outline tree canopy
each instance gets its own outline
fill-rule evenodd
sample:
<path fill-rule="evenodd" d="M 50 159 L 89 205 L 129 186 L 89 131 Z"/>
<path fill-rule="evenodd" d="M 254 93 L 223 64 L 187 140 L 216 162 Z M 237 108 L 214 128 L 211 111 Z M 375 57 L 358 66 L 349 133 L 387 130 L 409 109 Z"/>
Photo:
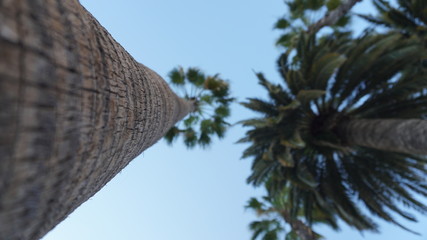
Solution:
<path fill-rule="evenodd" d="M 242 105 L 260 114 L 260 117 L 241 121 L 243 125 L 250 128 L 240 142 L 251 143 L 242 156 L 253 159 L 252 170 L 247 182 L 261 187 L 267 182 L 269 198 L 286 195 L 287 206 L 281 206 L 292 214 L 292 220 L 282 219 L 292 226 L 291 221 L 302 220 L 310 226 L 314 223 L 315 212 L 322 211 L 331 221 L 339 218 L 349 225 L 359 230 L 377 231 L 377 224 L 370 214 L 409 230 L 394 219 L 396 214 L 410 221 L 416 221 L 412 214 L 404 210 L 403 206 L 425 214 L 427 207 L 414 196 L 427 196 L 427 186 L 424 181 L 426 172 L 426 157 L 406 152 L 402 153 L 351 145 L 342 130 L 344 124 L 354 119 L 425 119 L 427 111 L 427 81 L 424 63 L 426 55 L 425 38 L 422 34 L 424 25 L 420 12 L 427 10 L 423 1 L 399 1 L 401 11 L 382 1 L 374 1 L 380 16 L 362 16 L 372 22 L 386 26 L 390 30 L 381 33 L 369 27 L 359 36 L 354 37 L 348 26 L 349 16 L 343 15 L 342 20 L 331 27 L 332 31 L 322 34 L 308 31 L 314 23 L 307 21 L 306 13 L 329 5 L 322 1 L 312 1 L 310 5 L 301 1 L 289 1 L 290 20 L 280 19 L 275 25 L 286 32 L 277 42 L 286 48 L 278 60 L 278 69 L 283 79 L 280 84 L 271 83 L 261 72 L 257 74 L 260 85 L 268 91 L 269 99 L 250 98 Z M 295 29 L 292 22 L 304 24 Z M 402 22 L 403 15 L 412 24 Z M 361 204 L 369 211 L 363 211 Z"/>
<path fill-rule="evenodd" d="M 382 219 L 409 231 L 395 216 L 411 221 L 418 221 L 408 209 L 426 214 L 427 208 L 416 196 L 427 196 L 427 186 L 425 182 L 427 157 L 410 150 L 400 151 L 374 146 L 358 145 L 346 131 L 350 123 L 360 120 L 397 120 L 402 121 L 414 119 L 427 120 L 427 58 L 426 19 L 427 3 L 421 0 L 397 1 L 398 6 L 394 6 L 383 0 L 373 0 L 377 15 L 357 14 L 350 10 L 359 1 L 319 0 L 294 0 L 285 2 L 290 11 L 274 24 L 283 33 L 276 43 L 283 51 L 277 61 L 277 67 L 282 79 L 273 82 L 261 73 L 256 73 L 259 83 L 268 93 L 268 99 L 250 98 L 240 104 L 257 113 L 257 117 L 240 121 L 241 125 L 249 129 L 239 142 L 249 144 L 241 157 L 252 159 L 252 172 L 246 181 L 250 184 L 267 188 L 267 195 L 261 200 L 251 199 L 247 207 L 256 211 L 261 218 L 250 225 L 254 239 L 280 239 L 285 229 L 284 222 L 292 228 L 286 235 L 286 239 L 320 239 L 320 235 L 310 228 L 314 223 L 323 223 L 339 230 L 338 219 L 360 231 L 378 231 L 377 218 Z M 224 94 L 219 97 L 226 100 L 207 101 L 207 103 L 219 102 L 227 114 L 215 115 L 211 123 L 226 127 L 225 122 L 218 120 L 228 116 L 228 105 L 233 99 Z M 221 138 L 223 131 L 216 132 L 215 127 L 206 128 L 200 127 L 201 135 L 192 142 L 186 138 L 185 143 L 191 147 L 197 142 L 204 146 L 211 142 L 204 140 L 204 132 L 215 133 Z M 351 19 L 356 16 L 373 24 L 360 34 L 352 33 Z M 171 73 L 172 83 L 180 85 L 192 70 L 185 74 L 183 69 L 176 69 Z M 175 133 L 192 131 L 189 123 L 197 122 L 200 118 L 193 115 L 183 122 L 187 130 L 174 129 Z M 205 95 L 198 94 L 197 99 L 206 102 Z M 208 78 L 200 77 L 200 87 L 206 82 Z M 170 142 L 178 134 L 166 136 Z M 380 30 L 371 26 L 384 26 Z M 356 130 L 367 131 L 366 127 Z"/>

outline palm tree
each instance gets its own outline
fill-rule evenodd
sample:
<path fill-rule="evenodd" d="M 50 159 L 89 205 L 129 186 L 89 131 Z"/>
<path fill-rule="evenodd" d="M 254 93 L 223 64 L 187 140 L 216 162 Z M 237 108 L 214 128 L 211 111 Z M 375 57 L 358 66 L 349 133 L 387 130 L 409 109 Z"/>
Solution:
<path fill-rule="evenodd" d="M 230 124 L 225 121 L 230 115 L 230 104 L 235 100 L 229 96 L 230 94 L 229 86 L 228 82 L 220 78 L 218 73 L 212 76 L 206 76 L 199 68 L 188 68 L 186 72 L 181 66 L 172 70 L 169 74 L 170 82 L 176 89 L 179 94 L 180 91 L 185 99 L 192 99 L 196 101 L 196 107 L 194 111 L 190 113 L 187 117 L 171 128 L 164 137 L 168 144 L 172 144 L 177 139 L 182 136 L 184 143 L 188 148 L 192 148 L 198 145 L 204 148 L 209 146 L 212 142 L 212 137 L 216 135 L 219 138 L 223 138 L 227 129 Z"/>
<path fill-rule="evenodd" d="M 0 194 L 0 239 L 39 239 L 79 206 L 98 191 L 134 158 L 161 138 L 171 126 L 194 109 L 194 101 L 188 101 L 177 97 L 162 78 L 150 69 L 135 61 L 87 11 L 76 0 L 64 1 L 27 1 L 0 1 Z"/>
<path fill-rule="evenodd" d="M 297 211 L 303 211 L 307 223 L 311 225 L 314 208 L 330 214 L 330 218 L 338 217 L 355 229 L 377 231 L 377 225 L 359 206 L 360 201 L 372 215 L 405 228 L 394 219 L 392 212 L 411 221 L 417 221 L 412 215 L 402 209 L 402 205 L 422 213 L 427 213 L 427 207 L 415 198 L 413 193 L 427 196 L 427 187 L 425 183 L 427 146 L 427 106 L 427 81 L 424 68 L 419 64 L 427 52 L 419 38 L 396 33 L 380 34 L 368 31 L 355 40 L 347 33 L 338 33 L 316 39 L 313 35 L 302 33 L 294 56 L 282 55 L 278 62 L 279 69 L 284 81 L 280 84 L 272 84 L 261 73 L 257 74 L 260 83 L 268 92 L 269 100 L 251 98 L 242 105 L 261 114 L 261 117 L 242 121 L 243 125 L 251 128 L 239 142 L 251 143 L 242 156 L 253 158 L 252 172 L 247 181 L 257 186 L 271 180 L 271 193 L 279 193 L 287 186 L 293 186 L 292 206 L 296 208 L 291 215 L 292 219 L 297 219 Z"/>

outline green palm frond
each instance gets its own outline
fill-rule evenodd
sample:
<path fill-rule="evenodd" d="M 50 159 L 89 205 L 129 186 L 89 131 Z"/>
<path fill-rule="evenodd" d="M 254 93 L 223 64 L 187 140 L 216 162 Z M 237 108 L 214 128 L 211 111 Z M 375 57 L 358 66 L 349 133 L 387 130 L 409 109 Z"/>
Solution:
<path fill-rule="evenodd" d="M 417 64 L 416 60 L 422 59 L 422 53 L 419 42 L 415 39 L 405 39 L 398 34 L 391 34 L 388 36 L 365 36 L 361 41 L 359 46 L 347 54 L 351 56 L 338 71 L 333 85 L 331 89 L 331 94 L 340 96 L 334 104 L 346 105 L 346 110 L 352 109 L 354 105 L 363 98 L 369 97 L 371 100 L 378 95 L 382 95 L 392 84 L 393 77 L 397 76 L 401 73 L 403 68 L 410 66 L 410 63 Z M 364 44 L 366 41 L 369 45 Z"/>
<path fill-rule="evenodd" d="M 285 1 L 288 10 L 287 13 L 274 24 L 274 28 L 283 32 L 282 34 L 276 42 L 276 45 L 281 46 L 286 48 L 288 53 L 299 46 L 301 41 L 304 41 L 303 36 L 298 33 L 308 31 L 312 25 L 321 20 L 320 16 L 325 15 L 325 12 L 329 12 L 339 7 L 346 2 L 341 0 L 294 0 L 292 1 Z M 353 14 L 343 11 L 344 15 L 339 20 L 328 26 L 331 30 L 337 33 L 346 32 L 348 27 L 351 22 L 352 16 Z"/>
<path fill-rule="evenodd" d="M 277 109 L 276 111 L 274 103 L 272 103 L 265 101 L 261 99 L 254 98 L 250 98 L 249 97 L 248 102 L 242 102 L 241 104 L 247 108 L 251 109 L 252 110 L 266 115 L 267 116 L 273 116 L 277 114 Z"/>
<path fill-rule="evenodd" d="M 285 236 L 285 239 L 301 239 L 299 235 L 301 231 L 305 231 L 305 233 L 312 232 L 313 237 L 309 239 L 322 239 L 322 236 L 314 232 L 310 227 L 314 224 L 325 224 L 337 230 L 338 230 L 337 219 L 328 214 L 326 210 L 317 205 L 307 207 L 300 205 L 305 201 L 300 201 L 301 199 L 310 198 L 314 198 L 310 191 L 303 192 L 298 190 L 291 185 L 287 185 L 278 193 L 273 195 L 270 191 L 260 200 L 253 198 L 249 200 L 246 208 L 255 212 L 260 220 L 251 223 L 250 228 L 253 232 L 253 239 L 270 234 L 283 239 L 281 236 Z M 291 230 L 287 232 L 284 227 L 286 223 L 291 226 Z M 310 217 L 310 221 L 304 221 L 303 216 L 308 214 Z M 271 189 L 270 185 L 273 181 L 269 181 L 266 185 L 267 189 Z M 298 230 L 294 229 L 298 225 Z"/>
<path fill-rule="evenodd" d="M 359 16 L 368 21 L 374 24 L 384 26 L 389 29 L 403 32 L 406 34 L 412 35 L 412 34 L 425 36 L 427 33 L 427 2 L 423 0 L 398 0 L 397 3 L 398 6 L 395 7 L 387 1 L 383 0 L 374 0 L 373 2 L 378 12 L 378 16 L 366 15 L 360 14 Z"/>

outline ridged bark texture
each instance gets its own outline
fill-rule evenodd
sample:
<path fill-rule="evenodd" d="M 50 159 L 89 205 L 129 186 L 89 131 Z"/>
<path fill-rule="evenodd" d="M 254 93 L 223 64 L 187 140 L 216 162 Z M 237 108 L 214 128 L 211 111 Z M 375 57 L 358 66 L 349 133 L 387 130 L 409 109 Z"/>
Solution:
<path fill-rule="evenodd" d="M 77 0 L 0 0 L 0 240 L 39 239 L 85 201 L 98 191 L 134 158 L 161 138 L 172 125 L 193 109 L 192 104 L 177 97 L 156 73 L 135 61 L 81 5 Z"/>
<path fill-rule="evenodd" d="M 355 120 L 352 120 L 341 127 L 342 133 L 347 143 L 386 151 L 414 154 L 427 155 L 427 120 L 417 119 L 359 119 Z"/>

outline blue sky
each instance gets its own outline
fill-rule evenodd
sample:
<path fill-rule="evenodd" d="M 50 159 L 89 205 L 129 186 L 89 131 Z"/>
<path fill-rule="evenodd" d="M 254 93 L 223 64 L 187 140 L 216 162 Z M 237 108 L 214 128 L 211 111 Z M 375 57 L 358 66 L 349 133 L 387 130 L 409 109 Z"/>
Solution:
<path fill-rule="evenodd" d="M 233 144 L 243 135 L 244 130 L 236 126 L 231 128 L 224 140 L 215 142 L 208 150 L 188 150 L 178 143 L 171 148 L 161 141 L 138 157 L 103 189 L 74 212 L 42 240 L 92 240 L 96 239 L 109 240 L 123 239 L 128 240 L 148 239 L 153 240 L 229 240 L 250 240 L 248 223 L 257 217 L 243 207 L 250 197 L 262 195 L 261 191 L 245 184 L 250 168 L 250 160 L 239 160 L 245 146 Z M 240 100 L 255 96 L 262 97 L 264 93 L 258 85 L 253 71 L 262 71 L 273 81 L 279 79 L 275 66 L 275 60 L 281 51 L 273 45 L 279 33 L 272 29 L 274 22 L 285 13 L 285 7 L 282 0 L 218 0 L 214 1 L 194 0 L 126 0 L 116 1 L 110 0 L 96 1 L 82 0 L 81 2 L 119 42 L 139 61 L 166 77 L 168 72 L 177 65 L 201 67 L 208 74 L 220 73 L 223 78 L 230 80 L 233 94 Z M 336 233 L 326 228 L 315 228 L 329 240 L 354 239 L 422 240 L 427 238 L 427 217 L 420 217 L 419 224 L 406 224 L 415 230 L 421 232 L 423 236 L 416 236 L 389 224 L 381 224 L 382 234 L 361 234 L 342 225 L 343 231 Z M 233 106 L 232 122 L 251 117 L 251 113 L 239 106 Z M 358 9 L 362 10 L 368 6 L 359 4 Z"/>

